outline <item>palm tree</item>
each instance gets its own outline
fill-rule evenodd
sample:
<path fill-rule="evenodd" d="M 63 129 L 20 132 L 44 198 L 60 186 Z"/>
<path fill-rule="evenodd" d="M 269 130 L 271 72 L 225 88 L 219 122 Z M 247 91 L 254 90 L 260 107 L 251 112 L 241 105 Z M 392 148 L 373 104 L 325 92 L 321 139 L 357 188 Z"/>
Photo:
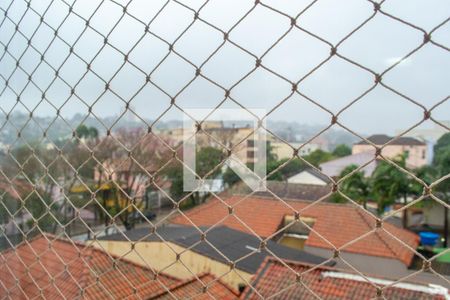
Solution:
<path fill-rule="evenodd" d="M 383 161 L 379 163 L 372 176 L 372 191 L 378 203 L 378 209 L 379 213 L 383 212 L 385 207 L 394 203 L 396 199 L 402 198 L 405 206 L 407 203 L 407 197 L 412 191 L 412 187 L 408 176 L 402 171 L 392 164 L 386 161 Z M 406 158 L 403 154 L 392 161 L 398 166 L 406 170 Z M 403 227 L 406 228 L 408 222 L 407 219 L 407 211 L 406 208 L 403 212 Z"/>
<path fill-rule="evenodd" d="M 363 205 L 364 208 L 367 208 L 367 199 L 370 193 L 369 184 L 368 180 L 365 177 L 363 171 L 357 171 L 351 175 L 340 183 L 340 191 L 350 198 Z M 343 178 L 349 174 L 355 171 L 359 166 L 352 164 L 343 169 L 338 178 Z M 337 202 L 343 202 L 345 199 L 337 193 L 334 199 Z"/>

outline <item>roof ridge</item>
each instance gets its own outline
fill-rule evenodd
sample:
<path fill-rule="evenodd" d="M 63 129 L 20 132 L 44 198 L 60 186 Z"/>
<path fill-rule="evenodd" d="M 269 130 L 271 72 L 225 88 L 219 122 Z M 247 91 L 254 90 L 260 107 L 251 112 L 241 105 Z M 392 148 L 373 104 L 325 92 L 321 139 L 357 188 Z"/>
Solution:
<path fill-rule="evenodd" d="M 247 198 L 248 199 L 257 199 L 271 201 L 279 202 L 280 201 L 278 198 L 281 198 L 283 201 L 295 203 L 300 203 L 311 204 L 312 201 L 308 200 L 298 199 L 293 198 L 281 197 L 275 198 L 277 197 L 271 196 L 258 195 Z M 335 207 L 346 208 L 351 208 L 355 205 L 347 203 L 339 203 L 327 202 L 319 201 L 318 203 L 313 205 L 326 205 Z M 243 197 L 239 195 L 233 195 L 228 199 L 241 198 Z M 199 207 L 201 206 L 196 206 Z"/>
<path fill-rule="evenodd" d="M 303 266 L 313 268 L 315 270 L 332 271 L 350 274 L 359 275 L 359 273 L 351 269 L 345 269 L 341 267 L 329 266 L 323 265 L 317 266 L 317 265 L 304 262 L 282 259 L 283 262 L 289 265 L 294 266 Z M 396 279 L 395 277 L 391 277 L 385 276 L 379 274 L 363 272 L 364 276 L 382 279 L 395 281 Z M 260 267 L 260 269 L 263 269 L 263 264 L 267 264 L 271 261 L 284 266 L 284 264 L 274 257 L 266 257 L 267 262 L 263 262 Z M 423 282 L 419 281 L 408 281 L 412 283 L 423 284 Z M 257 274 L 259 273 L 254 273 Z"/>

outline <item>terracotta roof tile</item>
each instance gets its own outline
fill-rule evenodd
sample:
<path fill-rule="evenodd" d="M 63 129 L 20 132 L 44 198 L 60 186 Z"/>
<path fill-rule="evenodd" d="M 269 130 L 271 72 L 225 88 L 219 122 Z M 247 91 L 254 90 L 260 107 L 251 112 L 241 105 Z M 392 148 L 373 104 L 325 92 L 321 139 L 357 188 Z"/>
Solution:
<path fill-rule="evenodd" d="M 172 277 L 162 274 L 158 275 L 158 280 L 154 280 L 154 274 L 152 270 L 135 264 L 126 260 L 110 256 L 106 252 L 79 244 L 74 244 L 68 241 L 48 235 L 41 235 L 29 241 L 24 242 L 12 249 L 4 251 L 0 256 L 0 295 L 7 295 L 11 298 L 33 298 L 41 296 L 48 299 L 58 299 L 62 298 L 71 299 L 83 296 L 88 299 L 120 299 L 127 298 L 138 299 L 147 298 L 164 290 L 164 286 L 169 286 L 180 281 Z"/>
<path fill-rule="evenodd" d="M 170 293 L 166 291 L 161 293 L 153 298 L 155 299 L 174 299 L 174 297 L 177 299 L 194 299 L 198 300 L 209 299 L 221 299 L 225 300 L 236 299 L 238 298 L 238 294 L 234 290 L 211 274 L 207 273 L 208 274 L 202 274 L 197 277 L 201 280 L 199 281 L 196 277 L 175 285 L 170 288 Z M 208 288 L 206 293 L 204 289 L 205 285 Z"/>
<path fill-rule="evenodd" d="M 255 196 L 262 197 L 270 197 L 274 194 L 278 197 L 282 198 L 286 198 L 294 200 L 315 201 L 320 199 L 332 193 L 332 189 L 331 185 L 324 185 L 326 186 L 303 184 L 289 183 L 286 181 L 270 181 L 270 180 L 266 182 L 267 189 L 271 192 L 265 191 L 261 191 L 255 192 Z M 246 195 L 252 192 L 249 186 L 243 182 L 239 182 L 233 186 L 230 190 L 231 194 L 236 195 Z M 327 199 L 321 201 L 326 201 L 329 197 Z"/>
<path fill-rule="evenodd" d="M 382 287 L 393 282 L 387 280 L 376 278 L 368 278 L 373 283 L 370 283 L 364 278 L 358 275 L 333 269 L 326 267 L 320 267 L 309 270 L 313 267 L 305 264 L 289 262 L 285 262 L 289 268 L 277 260 L 269 257 L 261 266 L 254 278 L 252 283 L 252 287 L 265 298 L 276 294 L 272 299 L 300 299 L 304 300 L 317 299 L 316 295 L 321 299 L 374 299 L 378 296 L 376 286 Z M 383 290 L 384 299 L 411 299 L 434 300 L 444 300 L 448 292 L 443 287 L 418 285 L 414 283 L 402 283 L 402 284 L 387 288 Z M 240 298 L 248 300 L 253 299 L 260 299 L 260 296 L 252 289 L 247 287 Z M 297 278 L 295 272 L 301 275 L 301 279 L 305 286 L 297 283 Z M 301 274 L 306 271 L 307 273 Z"/>
<path fill-rule="evenodd" d="M 235 216 L 241 220 L 257 234 L 262 237 L 269 237 L 278 230 L 285 216 L 294 214 L 295 210 L 301 210 L 312 203 L 286 200 L 287 205 L 276 199 L 253 197 L 247 198 L 235 205 L 238 201 L 242 200 L 242 196 L 233 196 L 226 200 L 227 204 L 233 206 L 233 215 L 229 215 L 224 221 L 221 220 L 229 214 L 227 206 L 215 199 L 207 203 L 194 208 L 185 213 L 186 217 L 179 215 L 172 219 L 172 223 L 188 225 L 192 224 L 186 219 L 187 216 L 196 226 L 209 226 L 221 222 L 221 224 L 237 230 L 251 233 Z M 358 207 L 352 205 L 325 203 L 317 203 L 302 212 L 303 216 L 316 218 L 313 229 L 323 237 L 311 232 L 306 242 L 306 246 L 334 249 L 323 238 L 327 240 L 336 247 L 340 247 L 349 242 L 375 229 L 376 221 L 369 213 Z M 350 252 L 374 256 L 386 257 L 400 260 L 407 265 L 411 263 L 414 253 L 388 234 L 390 233 L 407 244 L 410 248 L 415 249 L 419 243 L 419 239 L 417 235 L 409 231 L 399 228 L 385 222 L 383 228 L 375 231 L 360 240 L 345 247 L 342 251 Z"/>

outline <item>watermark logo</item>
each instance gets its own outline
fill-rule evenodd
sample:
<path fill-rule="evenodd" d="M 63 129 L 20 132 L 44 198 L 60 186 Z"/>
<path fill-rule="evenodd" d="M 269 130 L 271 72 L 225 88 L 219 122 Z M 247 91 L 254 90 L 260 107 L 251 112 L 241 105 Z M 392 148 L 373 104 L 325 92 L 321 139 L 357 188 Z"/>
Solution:
<path fill-rule="evenodd" d="M 213 147 L 228 153 L 227 158 L 214 168 L 223 170 L 229 168 L 246 184 L 254 191 L 264 191 L 266 187 L 265 179 L 266 173 L 266 157 L 267 143 L 265 125 L 265 120 L 260 120 L 257 116 L 265 115 L 265 111 L 258 109 L 243 110 L 239 109 L 218 108 L 211 114 L 211 109 L 186 109 L 183 120 L 183 190 L 189 192 L 193 191 L 204 192 L 220 192 L 223 188 L 223 180 L 221 175 L 215 176 L 205 176 L 208 178 L 199 178 L 197 171 L 197 153 L 204 147 Z"/>

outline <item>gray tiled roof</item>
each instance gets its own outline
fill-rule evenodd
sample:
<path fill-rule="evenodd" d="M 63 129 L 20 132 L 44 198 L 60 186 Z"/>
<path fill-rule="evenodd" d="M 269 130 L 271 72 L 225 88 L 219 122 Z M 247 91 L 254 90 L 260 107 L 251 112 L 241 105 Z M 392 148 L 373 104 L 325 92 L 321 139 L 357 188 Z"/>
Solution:
<path fill-rule="evenodd" d="M 214 228 L 207 233 L 206 237 L 209 242 L 230 260 L 234 261 L 242 257 L 259 248 L 260 242 L 255 236 L 223 226 L 219 226 Z M 196 228 L 183 226 L 169 225 L 167 226 L 158 228 L 156 231 L 164 240 L 172 242 L 186 248 L 192 246 L 197 243 L 191 250 L 220 262 L 227 263 L 228 261 L 210 245 L 206 242 L 201 240 L 201 236 L 199 232 Z M 324 262 L 324 258 L 278 244 L 273 241 L 268 241 L 266 248 L 275 253 L 278 257 L 295 261 L 317 264 Z M 99 238 L 101 240 L 127 241 L 127 238 L 132 241 L 162 241 L 156 234 L 150 234 L 149 228 L 141 228 Z M 265 258 L 271 255 L 265 250 L 256 253 L 240 261 L 235 265 L 239 269 L 251 273 L 255 273 Z M 205 231 L 208 227 L 201 227 Z"/>
<path fill-rule="evenodd" d="M 367 139 L 371 142 L 376 145 L 383 145 L 387 143 L 389 143 L 389 145 L 411 145 L 409 146 L 416 145 L 426 145 L 425 143 L 415 138 L 409 137 L 401 137 L 397 138 L 391 142 L 390 141 L 394 138 L 389 136 L 381 134 L 376 134 L 378 135 L 373 135 L 368 137 Z M 359 141 L 361 142 L 356 143 L 356 145 L 365 145 L 369 144 L 364 140 Z"/>

